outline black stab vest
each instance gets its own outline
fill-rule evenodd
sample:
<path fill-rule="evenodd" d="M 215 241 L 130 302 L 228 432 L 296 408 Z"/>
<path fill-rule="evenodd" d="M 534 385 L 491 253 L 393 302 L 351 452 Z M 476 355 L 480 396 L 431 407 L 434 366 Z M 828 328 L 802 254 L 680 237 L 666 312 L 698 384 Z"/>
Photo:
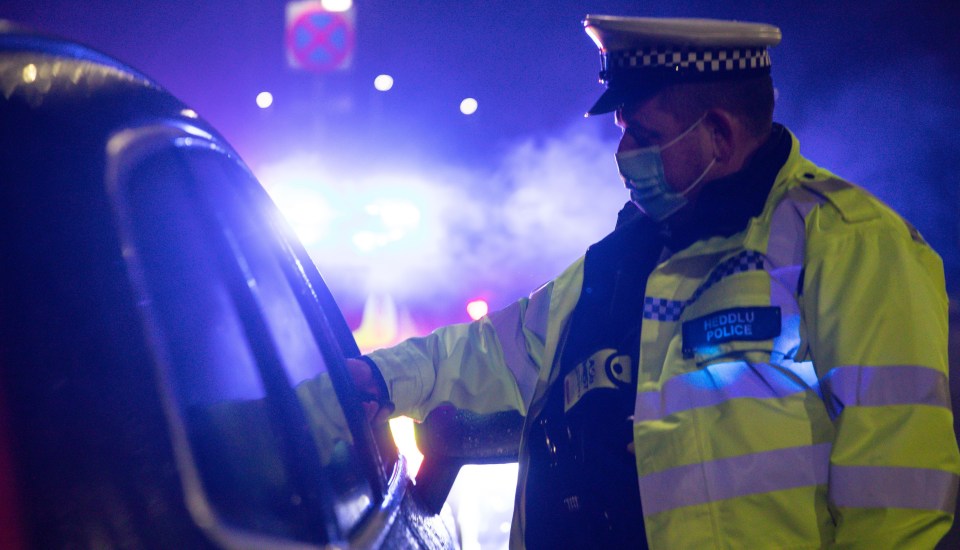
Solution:
<path fill-rule="evenodd" d="M 654 224 L 644 216 L 637 216 L 588 249 L 585 256 L 583 288 L 559 351 L 560 376 L 552 385 L 543 408 L 533 422 L 527 445 L 530 453 L 525 509 L 525 541 L 527 548 L 647 548 L 634 455 L 626 449 L 632 438 L 632 416 L 636 392 L 639 338 L 646 281 L 660 255 L 663 246 Z"/>

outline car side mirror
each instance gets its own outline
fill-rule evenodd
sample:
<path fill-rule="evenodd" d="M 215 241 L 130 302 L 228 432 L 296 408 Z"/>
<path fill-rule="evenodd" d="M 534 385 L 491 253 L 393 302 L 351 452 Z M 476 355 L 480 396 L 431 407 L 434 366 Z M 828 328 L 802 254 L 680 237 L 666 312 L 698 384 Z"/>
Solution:
<path fill-rule="evenodd" d="M 429 513 L 439 513 L 462 466 L 469 464 L 503 464 L 517 461 L 523 421 L 523 417 L 516 411 L 508 411 L 486 414 L 480 414 L 455 408 L 451 405 L 442 405 L 431 412 L 422 423 L 416 424 L 414 430 L 418 447 L 425 457 L 418 472 L 414 490 L 419 500 Z"/>

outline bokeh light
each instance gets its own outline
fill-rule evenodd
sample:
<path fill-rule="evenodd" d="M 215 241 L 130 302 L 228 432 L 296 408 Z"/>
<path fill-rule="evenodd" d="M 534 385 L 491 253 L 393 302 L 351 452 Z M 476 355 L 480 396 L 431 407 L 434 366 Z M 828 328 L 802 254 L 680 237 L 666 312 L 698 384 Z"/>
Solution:
<path fill-rule="evenodd" d="M 34 82 L 37 78 L 38 73 L 36 65 L 31 63 L 25 66 L 22 71 L 22 77 L 24 82 L 29 84 Z"/>
<path fill-rule="evenodd" d="M 400 240 L 419 226 L 421 218 L 421 212 L 418 206 L 407 200 L 380 200 L 365 205 L 365 212 L 379 222 L 375 229 L 365 229 L 354 234 L 353 243 L 360 251 L 369 252 Z"/>
<path fill-rule="evenodd" d="M 474 320 L 478 320 L 488 313 L 489 309 L 488 303 L 482 299 L 478 299 L 469 302 L 466 307 L 469 317 Z"/>
<path fill-rule="evenodd" d="M 465 115 L 472 115 L 477 111 L 478 107 L 478 103 L 476 99 L 472 98 L 466 98 L 461 102 L 460 107 L 460 111 Z"/>
<path fill-rule="evenodd" d="M 383 92 L 388 91 L 392 88 L 394 84 L 394 80 L 392 76 L 384 74 L 381 74 L 375 78 L 374 83 L 374 87 L 379 91 Z"/>
<path fill-rule="evenodd" d="M 265 109 L 269 107 L 273 104 L 273 95 L 269 92 L 265 91 L 260 93 L 256 97 L 256 103 L 261 109 Z"/>
<path fill-rule="evenodd" d="M 344 12 L 350 10 L 353 6 L 352 0 L 322 0 L 321 5 L 324 10 L 331 12 Z"/>
<path fill-rule="evenodd" d="M 390 419 L 389 423 L 391 431 L 399 452 L 407 458 L 408 464 L 408 470 L 411 476 L 415 477 L 423 460 L 423 455 L 417 447 L 414 429 L 414 421 L 408 417 L 402 416 Z"/>
<path fill-rule="evenodd" d="M 337 217 L 337 213 L 331 205 L 328 197 L 324 196 L 322 187 L 306 185 L 288 184 L 284 185 L 270 185 L 267 189 L 271 197 L 281 211 L 296 235 L 305 246 L 317 245 L 322 242 L 330 235 L 332 226 Z"/>

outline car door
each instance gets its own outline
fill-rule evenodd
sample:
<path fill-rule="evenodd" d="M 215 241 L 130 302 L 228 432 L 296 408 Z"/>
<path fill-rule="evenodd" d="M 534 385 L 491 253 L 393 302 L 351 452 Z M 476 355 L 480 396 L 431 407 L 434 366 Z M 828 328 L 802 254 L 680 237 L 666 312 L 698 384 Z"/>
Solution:
<path fill-rule="evenodd" d="M 110 139 L 107 184 L 131 281 L 138 294 L 141 315 L 152 350 L 183 489 L 191 516 L 210 538 L 224 547 L 293 548 L 332 545 L 358 547 L 450 547 L 450 534 L 436 516 L 424 512 L 413 499 L 402 458 L 397 456 L 384 429 L 371 430 L 344 370 L 344 357 L 359 352 L 320 275 L 253 176 L 215 137 L 188 125 L 156 124 L 127 129 Z"/>

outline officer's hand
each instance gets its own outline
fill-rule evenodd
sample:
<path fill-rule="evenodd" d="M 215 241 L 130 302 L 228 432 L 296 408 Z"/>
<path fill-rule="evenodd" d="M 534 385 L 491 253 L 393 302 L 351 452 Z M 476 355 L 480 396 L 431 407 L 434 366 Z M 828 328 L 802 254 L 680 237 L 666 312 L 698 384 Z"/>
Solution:
<path fill-rule="evenodd" d="M 361 403 L 369 422 L 376 424 L 387 422 L 395 407 L 389 400 L 389 396 L 383 395 L 369 364 L 361 359 L 347 358 L 346 363 L 347 371 L 360 395 Z"/>

